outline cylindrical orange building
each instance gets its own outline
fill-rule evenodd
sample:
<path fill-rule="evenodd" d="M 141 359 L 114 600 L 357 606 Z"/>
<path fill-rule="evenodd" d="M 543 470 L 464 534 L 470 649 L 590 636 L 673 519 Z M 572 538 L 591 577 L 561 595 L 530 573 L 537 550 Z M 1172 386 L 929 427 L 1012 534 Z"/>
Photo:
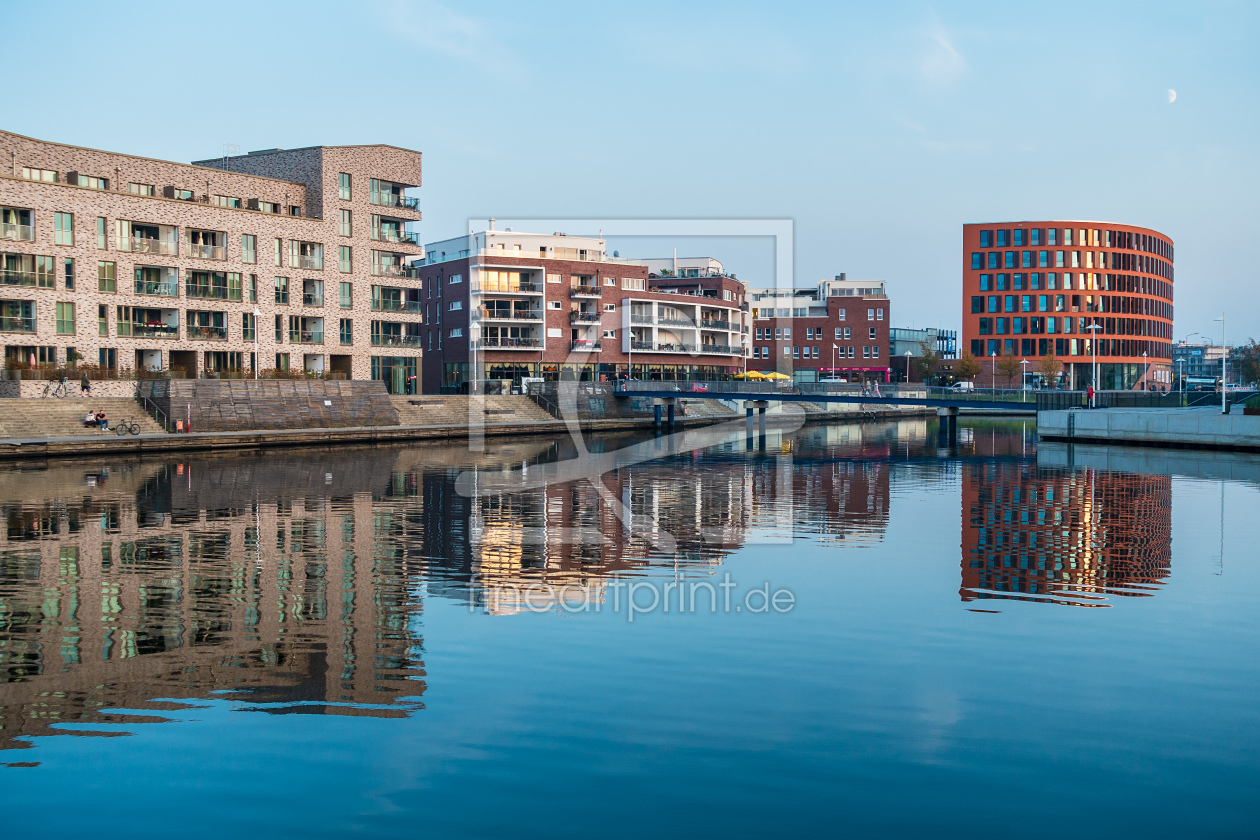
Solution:
<path fill-rule="evenodd" d="M 984 372 L 977 379 L 978 384 L 1005 386 L 1007 377 L 995 371 L 1000 356 L 1012 356 L 1029 363 L 1020 367 L 1032 381 L 1056 367 L 1068 388 L 1133 389 L 1170 389 L 1173 336 L 1173 243 L 1167 236 L 1147 228 L 1109 223 L 1076 221 L 1027 221 L 963 225 L 963 346 L 983 363 Z M 1095 383 L 1092 366 L 1096 350 L 1099 377 Z M 1044 358 L 1053 357 L 1060 365 L 1042 365 Z"/>

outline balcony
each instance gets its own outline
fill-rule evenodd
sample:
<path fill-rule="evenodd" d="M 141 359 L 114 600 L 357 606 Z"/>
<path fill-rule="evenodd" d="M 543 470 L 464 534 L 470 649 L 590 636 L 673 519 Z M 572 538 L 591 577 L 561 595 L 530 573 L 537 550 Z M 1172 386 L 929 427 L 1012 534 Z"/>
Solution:
<path fill-rule="evenodd" d="M 631 324 L 644 325 L 651 325 L 655 323 L 654 315 L 648 314 L 642 314 L 632 313 L 630 317 Z"/>
<path fill-rule="evenodd" d="M 523 308 L 502 308 L 480 307 L 475 311 L 481 320 L 492 321 L 509 321 L 528 320 L 533 321 L 542 319 L 542 311 Z"/>
<path fill-rule="evenodd" d="M 24 241 L 33 242 L 35 238 L 33 226 L 29 225 L 5 223 L 0 223 L 0 240 L 15 241 Z"/>
<path fill-rule="evenodd" d="M 596 312 L 577 312 L 575 311 L 570 313 L 570 321 L 571 325 L 588 324 L 595 324 L 600 323 L 603 314 Z"/>
<path fill-rule="evenodd" d="M 404 228 L 382 227 L 373 229 L 371 238 L 376 241 L 416 245 L 419 244 L 418 234 Z"/>
<path fill-rule="evenodd" d="M 692 344 L 670 343 L 657 343 L 637 341 L 631 341 L 631 349 L 635 352 L 654 352 L 688 354 L 695 352 L 698 346 Z"/>
<path fill-rule="evenodd" d="M 542 287 L 540 283 L 525 282 L 509 283 L 481 281 L 472 284 L 471 289 L 472 293 L 489 294 L 512 293 L 542 293 Z"/>
<path fill-rule="evenodd" d="M 696 325 L 694 321 L 684 316 L 673 315 L 673 316 L 659 316 L 656 323 L 661 326 L 667 326 L 689 328 L 694 328 Z"/>
<path fill-rule="evenodd" d="M 324 334 L 322 330 L 291 330 L 289 332 L 289 339 L 290 343 L 299 344 L 324 344 Z"/>
<path fill-rule="evenodd" d="M 227 341 L 227 327 L 191 325 L 188 325 L 186 329 L 188 340 Z"/>
<path fill-rule="evenodd" d="M 497 349 L 520 350 L 538 349 L 542 347 L 542 340 L 534 338 L 490 337 L 480 340 L 478 347 L 485 349 Z"/>
<path fill-rule="evenodd" d="M 596 285 L 580 284 L 571 285 L 570 292 L 570 296 L 574 298 L 598 298 L 602 296 L 602 288 Z"/>
<path fill-rule="evenodd" d="M 390 207 L 397 207 L 414 211 L 418 210 L 419 206 L 419 199 L 405 196 L 401 193 L 381 191 L 371 193 L 370 198 L 370 203 L 374 205 Z"/>
<path fill-rule="evenodd" d="M 730 322 L 725 320 L 702 319 L 698 325 L 703 329 L 723 331 L 729 331 L 731 328 Z"/>
<path fill-rule="evenodd" d="M 156 281 L 146 281 L 137 279 L 134 284 L 134 291 L 137 295 L 179 297 L 179 288 L 177 280 Z"/>
<path fill-rule="evenodd" d="M 302 298 L 302 302 L 304 306 L 321 307 L 324 305 L 324 300 L 322 294 L 308 293 L 303 293 Z"/>
<path fill-rule="evenodd" d="M 141 254 L 172 255 L 178 255 L 178 243 L 174 240 L 154 238 L 134 237 L 119 239 L 120 250 L 128 251 Z M 213 259 L 226 259 L 222 257 L 207 257 Z"/>
<path fill-rule="evenodd" d="M 187 251 L 186 256 L 197 258 L 215 260 L 226 260 L 226 246 L 190 243 L 186 244 Z"/>
<path fill-rule="evenodd" d="M 152 322 L 148 323 L 132 322 L 131 327 L 131 337 L 136 338 L 175 340 L 179 339 L 179 326 L 159 322 Z"/>
<path fill-rule="evenodd" d="M 5 333 L 28 333 L 32 334 L 36 332 L 34 316 L 0 316 L 0 332 Z"/>
<path fill-rule="evenodd" d="M 580 352 L 600 352 L 602 349 L 602 342 L 598 340 L 575 340 L 571 342 L 571 351 Z"/>
<path fill-rule="evenodd" d="M 372 334 L 371 339 L 372 346 L 384 347 L 402 347 L 419 349 L 422 344 L 422 339 L 420 335 Z"/>
<path fill-rule="evenodd" d="M 211 286 L 188 283 L 186 281 L 185 288 L 185 293 L 187 298 L 191 299 L 214 300 L 228 300 L 228 290 L 226 286 Z"/>
<path fill-rule="evenodd" d="M 37 285 L 37 274 L 33 271 L 28 271 L 17 269 L 0 269 L 0 285 L 15 286 L 28 286 L 33 287 Z"/>
<path fill-rule="evenodd" d="M 720 345 L 702 344 L 699 349 L 703 353 L 726 355 L 741 355 L 741 349 L 725 345 Z"/>
<path fill-rule="evenodd" d="M 309 270 L 323 270 L 323 261 L 322 256 L 317 256 L 299 255 L 295 262 L 291 259 L 292 267 Z"/>
<path fill-rule="evenodd" d="M 421 279 L 419 268 L 399 263 L 374 263 L 371 264 L 371 275 L 378 276 L 399 277 L 413 279 Z"/>
<path fill-rule="evenodd" d="M 379 300 L 373 300 L 371 311 L 416 313 L 421 313 L 423 310 L 423 303 L 419 300 L 398 300 L 383 299 Z"/>

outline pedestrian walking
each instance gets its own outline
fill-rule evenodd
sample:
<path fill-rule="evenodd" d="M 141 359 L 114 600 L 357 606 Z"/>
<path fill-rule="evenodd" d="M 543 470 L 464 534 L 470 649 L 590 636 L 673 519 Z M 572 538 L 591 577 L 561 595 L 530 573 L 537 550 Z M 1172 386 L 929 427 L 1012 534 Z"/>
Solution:
<path fill-rule="evenodd" d="M 81 396 L 91 397 L 91 384 L 87 374 L 83 372 L 80 383 L 81 389 Z"/>

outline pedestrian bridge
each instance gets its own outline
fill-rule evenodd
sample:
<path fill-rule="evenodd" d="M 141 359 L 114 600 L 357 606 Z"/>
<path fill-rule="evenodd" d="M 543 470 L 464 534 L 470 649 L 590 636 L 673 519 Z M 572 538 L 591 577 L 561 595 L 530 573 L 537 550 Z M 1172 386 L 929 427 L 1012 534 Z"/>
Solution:
<path fill-rule="evenodd" d="M 1012 389 L 979 389 L 967 391 L 956 389 L 912 384 L 881 386 L 877 389 L 866 390 L 861 386 L 838 383 L 750 382 L 726 381 L 698 382 L 649 381 L 629 381 L 613 383 L 613 395 L 619 397 L 640 397 L 660 399 L 695 398 L 740 401 L 799 402 L 979 409 L 1016 412 L 1034 412 L 1037 407 L 1037 392 Z"/>

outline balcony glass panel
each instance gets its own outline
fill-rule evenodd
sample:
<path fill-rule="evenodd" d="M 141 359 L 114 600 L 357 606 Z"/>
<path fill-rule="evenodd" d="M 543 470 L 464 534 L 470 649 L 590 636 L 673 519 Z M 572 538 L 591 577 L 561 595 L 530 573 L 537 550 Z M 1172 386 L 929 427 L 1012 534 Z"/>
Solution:
<path fill-rule="evenodd" d="M 173 268 L 149 266 L 137 266 L 135 270 L 134 289 L 135 294 L 145 295 L 179 297 L 177 270 Z"/>
<path fill-rule="evenodd" d="M 34 229 L 31 223 L 31 211 L 26 209 L 7 207 L 0 207 L 0 240 L 17 241 L 34 241 Z"/>

